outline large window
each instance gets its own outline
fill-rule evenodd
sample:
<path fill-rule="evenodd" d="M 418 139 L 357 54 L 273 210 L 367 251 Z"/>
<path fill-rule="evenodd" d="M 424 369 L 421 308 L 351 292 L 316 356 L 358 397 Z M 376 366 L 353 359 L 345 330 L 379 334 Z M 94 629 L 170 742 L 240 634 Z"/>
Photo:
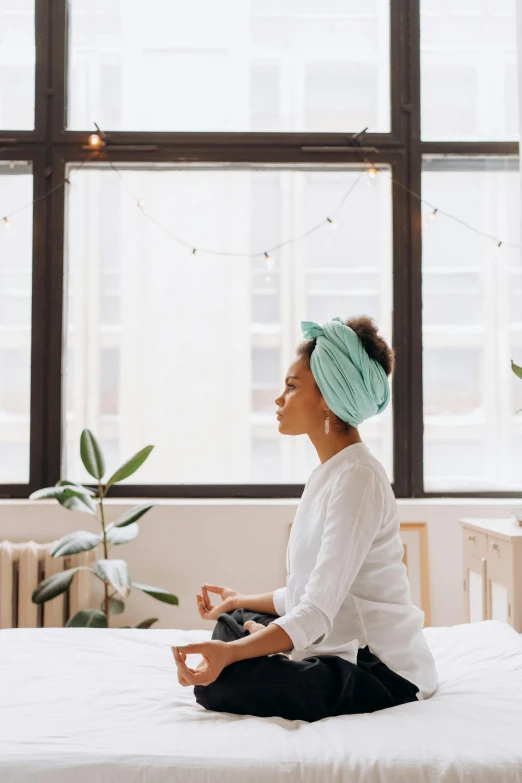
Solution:
<path fill-rule="evenodd" d="M 29 483 L 30 435 L 31 307 L 32 271 L 31 267 L 32 247 L 32 209 L 21 211 L 16 220 L 7 218 L 14 206 L 32 202 L 33 187 L 31 166 L 22 160 L 0 161 L 0 235 L 0 483 Z"/>
<path fill-rule="evenodd" d="M 88 482 L 79 455 L 79 435 L 86 426 L 101 440 L 109 470 L 149 442 L 156 447 L 141 471 L 112 490 L 121 496 L 298 497 L 318 455 L 306 436 L 281 436 L 275 419 L 276 401 L 301 336 L 300 321 L 364 314 L 372 315 L 397 354 L 390 406 L 360 427 L 361 436 L 384 465 L 397 497 L 441 495 L 521 496 L 522 382 L 511 373 L 510 359 L 522 365 L 522 281 L 515 32 L 515 1 L 383 0 L 151 0 L 145 4 L 132 0 L 0 0 L 0 363 L 0 495 L 18 498 L 65 477 Z M 98 125 L 105 143 L 95 151 L 87 141 Z"/>
<path fill-rule="evenodd" d="M 424 197 L 431 203 L 444 203 L 445 209 L 469 224 L 476 223 L 484 233 L 505 238 L 505 246 L 498 249 L 495 241 L 470 232 L 466 226 L 442 215 L 430 221 L 430 212 L 425 211 L 423 244 L 424 486 L 431 490 L 492 488 L 516 490 L 522 480 L 522 468 L 518 456 L 522 435 L 522 417 L 514 415 L 522 400 L 522 383 L 510 370 L 510 358 L 522 365 L 522 266 L 520 262 L 520 249 L 510 245 L 520 243 L 520 178 L 517 160 L 501 158 L 443 158 L 427 156 L 424 160 L 422 184 Z"/>
<path fill-rule="evenodd" d="M 515 0 L 421 0 L 421 54 L 422 136 L 424 140 L 487 141 L 519 139 Z"/>
<path fill-rule="evenodd" d="M 93 116 L 104 128 L 146 131 L 341 131 L 368 126 L 373 131 L 390 131 L 389 6 L 384 0 L 353 1 L 319 0 L 149 0 L 145 11 L 142 0 L 103 0 L 70 0 L 69 97 L 68 128 L 81 130 L 91 126 Z"/>
<path fill-rule="evenodd" d="M 318 459 L 306 435 L 286 439 L 279 434 L 275 413 L 286 370 L 302 334 L 296 313 L 322 323 L 336 313 L 367 313 L 376 319 L 386 337 L 391 340 L 392 280 L 391 181 L 387 167 L 373 180 L 361 169 L 338 167 L 325 169 L 245 166 L 224 171 L 213 167 L 197 170 L 176 166 L 153 168 L 120 167 L 118 176 L 111 168 L 92 166 L 76 173 L 69 193 L 67 235 L 68 291 L 65 434 L 65 474 L 87 481 L 77 447 L 80 431 L 86 426 L 97 432 L 114 468 L 144 442 L 158 444 L 141 472 L 142 482 L 168 484 L 303 483 Z M 361 433 L 392 474 L 392 405 L 383 415 L 364 423 Z M 306 242 L 285 245 L 275 252 L 269 270 L 264 258 L 248 258 L 248 254 L 279 244 L 287 237 L 301 235 L 323 213 L 335 208 L 351 188 L 351 197 L 336 214 L 334 230 L 327 223 Z M 144 215 L 128 192 L 138 194 L 148 212 L 201 248 L 216 247 L 236 255 L 217 258 L 177 244 Z"/>
<path fill-rule="evenodd" d="M 35 122 L 35 0 L 0 0 L 0 132 L 8 129 L 23 130 L 34 129 Z"/>

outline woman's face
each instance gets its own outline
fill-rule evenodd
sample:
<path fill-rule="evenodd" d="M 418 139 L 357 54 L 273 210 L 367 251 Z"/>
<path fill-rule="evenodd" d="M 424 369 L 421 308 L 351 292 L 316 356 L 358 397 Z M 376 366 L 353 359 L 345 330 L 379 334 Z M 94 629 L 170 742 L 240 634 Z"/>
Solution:
<path fill-rule="evenodd" d="M 284 392 L 275 401 L 277 408 L 279 431 L 287 435 L 309 434 L 319 427 L 324 427 L 325 414 L 327 407 L 323 398 L 316 384 L 312 373 L 305 361 L 297 357 L 287 370 Z"/>

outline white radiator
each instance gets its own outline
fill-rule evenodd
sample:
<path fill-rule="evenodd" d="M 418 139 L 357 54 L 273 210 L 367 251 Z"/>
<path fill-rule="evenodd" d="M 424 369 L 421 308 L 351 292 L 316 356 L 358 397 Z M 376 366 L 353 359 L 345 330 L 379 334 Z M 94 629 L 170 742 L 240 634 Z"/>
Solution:
<path fill-rule="evenodd" d="M 96 557 L 96 549 L 64 557 L 53 558 L 49 553 L 55 542 L 39 544 L 32 541 L 21 543 L 2 541 L 0 545 L 0 628 L 62 627 L 72 615 L 81 609 L 95 608 L 92 604 L 92 589 L 93 575 L 85 571 L 81 571 L 76 574 L 68 591 L 41 605 L 34 604 L 31 599 L 32 593 L 42 579 L 71 567 L 80 566 L 91 566 Z"/>

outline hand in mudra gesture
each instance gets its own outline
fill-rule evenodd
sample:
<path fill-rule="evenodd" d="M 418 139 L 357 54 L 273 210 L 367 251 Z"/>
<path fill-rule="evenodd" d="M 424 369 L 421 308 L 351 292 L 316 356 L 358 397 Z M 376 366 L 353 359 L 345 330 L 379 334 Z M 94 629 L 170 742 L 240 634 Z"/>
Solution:
<path fill-rule="evenodd" d="M 238 608 L 236 598 L 240 593 L 230 588 L 221 586 L 204 584 L 202 587 L 202 594 L 197 594 L 198 611 L 202 619 L 211 620 L 216 620 L 220 614 L 231 611 L 236 608 Z M 221 601 L 214 605 L 210 599 L 208 591 L 217 594 L 221 597 Z"/>

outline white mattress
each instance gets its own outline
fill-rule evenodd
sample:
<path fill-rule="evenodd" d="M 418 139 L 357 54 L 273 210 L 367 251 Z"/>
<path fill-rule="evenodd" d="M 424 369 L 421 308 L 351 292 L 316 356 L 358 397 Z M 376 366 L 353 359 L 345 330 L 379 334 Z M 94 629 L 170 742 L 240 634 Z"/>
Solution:
<path fill-rule="evenodd" d="M 211 630 L 24 629 L 0 631 L 0 783 L 210 783 L 274 783 L 294 781 L 317 783 L 460 781 L 483 783 L 522 781 L 522 638 L 508 625 L 493 620 L 469 625 L 424 629 L 436 662 L 441 683 L 433 698 L 372 713 L 334 717 L 313 723 L 208 712 L 194 701 L 192 688 L 179 686 L 169 645 L 208 640 Z M 189 656 L 189 662 L 198 663 L 200 656 Z"/>

